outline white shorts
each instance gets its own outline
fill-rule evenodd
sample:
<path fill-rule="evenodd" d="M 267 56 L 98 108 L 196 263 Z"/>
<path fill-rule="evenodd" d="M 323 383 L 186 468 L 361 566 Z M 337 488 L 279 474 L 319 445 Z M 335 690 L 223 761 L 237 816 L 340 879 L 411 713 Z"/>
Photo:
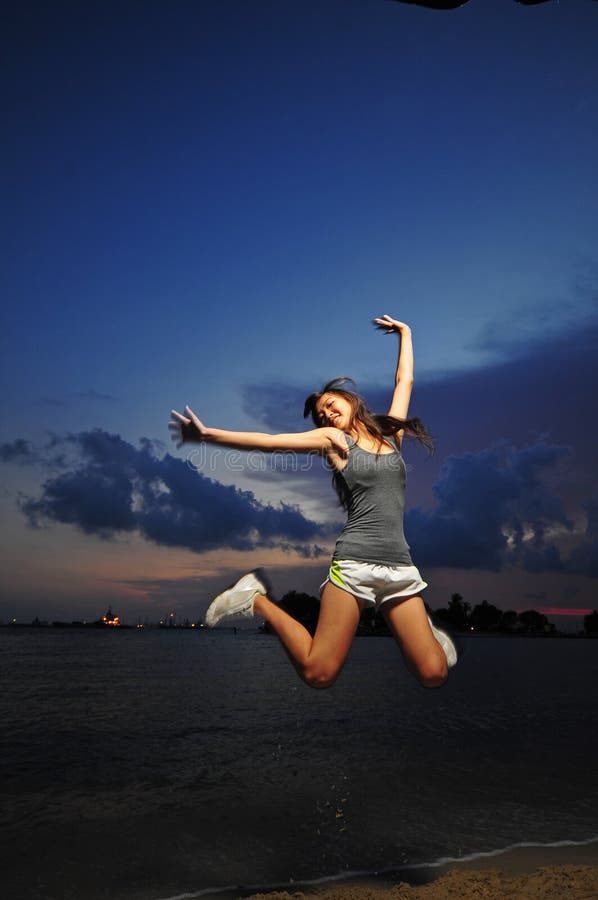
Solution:
<path fill-rule="evenodd" d="M 343 559 L 344 560 L 333 560 L 327 578 L 320 587 L 320 593 L 328 582 L 345 590 L 357 598 L 378 608 L 384 603 L 390 600 L 405 598 L 419 594 L 427 585 L 415 566 L 390 566 Z"/>

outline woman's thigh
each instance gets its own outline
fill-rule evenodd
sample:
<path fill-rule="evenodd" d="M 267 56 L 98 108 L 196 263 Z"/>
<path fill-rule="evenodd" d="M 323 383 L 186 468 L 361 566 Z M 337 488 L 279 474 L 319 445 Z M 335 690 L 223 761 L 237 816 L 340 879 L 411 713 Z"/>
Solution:
<path fill-rule="evenodd" d="M 320 662 L 328 664 L 335 671 L 340 670 L 347 656 L 357 628 L 364 602 L 357 599 L 346 591 L 329 582 L 323 588 L 321 596 L 319 617 L 309 658 L 311 663 Z"/>
<path fill-rule="evenodd" d="M 398 602 L 390 601 L 382 606 L 382 612 L 401 648 L 406 660 L 410 667 L 421 670 L 437 657 L 440 662 L 444 655 L 432 632 L 423 600 L 420 596 L 414 596 Z"/>

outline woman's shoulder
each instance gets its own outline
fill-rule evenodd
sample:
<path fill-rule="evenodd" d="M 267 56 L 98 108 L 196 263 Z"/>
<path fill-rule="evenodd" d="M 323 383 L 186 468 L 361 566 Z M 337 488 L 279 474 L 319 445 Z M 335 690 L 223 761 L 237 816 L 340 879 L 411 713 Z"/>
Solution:
<path fill-rule="evenodd" d="M 347 451 L 356 443 L 351 439 L 349 435 L 339 429 L 332 426 L 323 426 L 314 430 L 318 432 L 318 434 L 323 444 L 324 452 L 328 454 L 334 454 L 347 455 Z"/>
<path fill-rule="evenodd" d="M 328 445 L 325 454 L 329 462 L 335 471 L 340 471 L 346 466 L 349 456 L 349 452 L 355 444 L 352 438 L 346 433 L 332 426 L 325 426 L 319 430 L 325 433 L 326 439 Z"/>

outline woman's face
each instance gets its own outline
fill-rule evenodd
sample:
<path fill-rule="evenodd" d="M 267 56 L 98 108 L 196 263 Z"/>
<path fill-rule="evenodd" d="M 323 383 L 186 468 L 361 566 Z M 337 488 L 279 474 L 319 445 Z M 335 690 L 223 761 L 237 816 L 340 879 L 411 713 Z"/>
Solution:
<path fill-rule="evenodd" d="M 348 431 L 351 427 L 353 416 L 352 407 L 347 399 L 337 394 L 331 392 L 327 392 L 320 397 L 316 404 L 316 409 L 321 426 L 331 426 L 339 429 L 343 431 Z"/>

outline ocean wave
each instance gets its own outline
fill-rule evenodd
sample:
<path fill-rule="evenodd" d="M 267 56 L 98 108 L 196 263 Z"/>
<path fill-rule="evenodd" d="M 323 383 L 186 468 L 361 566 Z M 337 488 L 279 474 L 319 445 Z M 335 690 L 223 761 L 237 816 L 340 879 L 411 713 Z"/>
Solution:
<path fill-rule="evenodd" d="M 468 863 L 483 859 L 494 859 L 517 850 L 533 849 L 548 850 L 571 847 L 583 847 L 596 843 L 598 848 L 598 834 L 582 840 L 564 840 L 549 842 L 522 841 L 488 851 L 479 851 L 457 857 L 447 856 L 411 865 L 389 866 L 372 870 L 347 870 L 334 874 L 311 879 L 282 883 L 235 885 L 207 888 L 192 893 L 188 892 L 161 898 L 159 900 L 196 900 L 196 898 L 222 897 L 228 894 L 238 895 L 239 890 L 245 893 L 290 890 L 296 891 L 306 888 L 363 878 L 395 875 L 399 876 L 409 872 L 431 870 L 454 864 Z"/>

